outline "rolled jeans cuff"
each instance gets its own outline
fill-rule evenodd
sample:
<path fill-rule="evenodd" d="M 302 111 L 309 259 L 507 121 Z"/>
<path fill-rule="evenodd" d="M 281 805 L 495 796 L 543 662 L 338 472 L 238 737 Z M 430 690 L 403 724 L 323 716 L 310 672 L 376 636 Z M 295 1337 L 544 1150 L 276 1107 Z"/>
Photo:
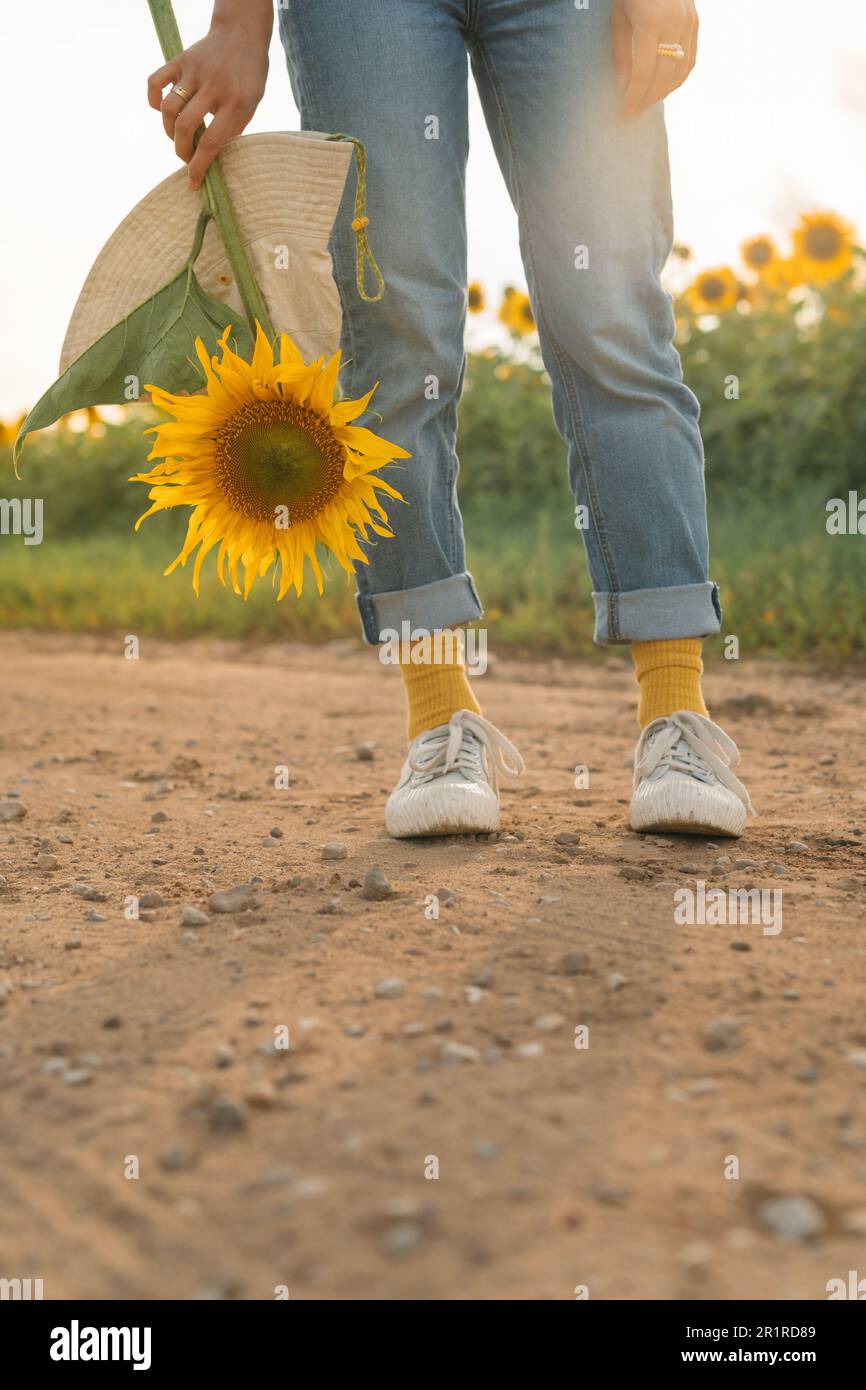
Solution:
<path fill-rule="evenodd" d="M 415 630 L 422 634 L 444 629 L 451 629 L 479 618 L 484 614 L 471 574 L 465 572 L 414 588 L 373 594 L 355 593 L 365 641 L 372 645 L 396 638 L 403 642 Z M 408 629 L 404 632 L 403 624 L 408 624 Z"/>
<path fill-rule="evenodd" d="M 594 641 L 601 645 L 683 638 L 695 638 L 717 634 L 721 630 L 722 616 L 718 587 L 712 580 L 704 583 L 612 593 L 594 591 L 595 621 Z"/>

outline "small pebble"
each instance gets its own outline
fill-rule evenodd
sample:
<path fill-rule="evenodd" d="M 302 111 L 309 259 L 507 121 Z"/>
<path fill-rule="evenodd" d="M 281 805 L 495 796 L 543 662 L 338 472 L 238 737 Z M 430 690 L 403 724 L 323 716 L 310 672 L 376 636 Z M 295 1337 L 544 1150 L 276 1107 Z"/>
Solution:
<path fill-rule="evenodd" d="M 591 965 L 589 954 L 581 951 L 573 951 L 566 954 L 561 960 L 561 970 L 563 974 L 570 975 L 584 974 L 589 972 Z"/>
<path fill-rule="evenodd" d="M 494 983 L 494 973 L 492 967 L 488 965 L 468 977 L 470 984 L 480 987 L 482 989 L 491 989 Z"/>
<path fill-rule="evenodd" d="M 547 1033 L 553 1032 L 559 1029 L 564 1025 L 566 1020 L 563 1015 L 553 1012 L 543 1014 L 535 1019 L 533 1026 L 539 1031 Z"/>
<path fill-rule="evenodd" d="M 211 1129 L 221 1133 L 237 1132 L 245 1128 L 247 1124 L 246 1108 L 241 1102 L 225 1097 L 219 1097 L 211 1103 L 208 1113 L 208 1122 Z"/>
<path fill-rule="evenodd" d="M 417 1224 L 409 1222 L 400 1222 L 391 1226 L 382 1239 L 382 1249 L 385 1254 L 393 1258 L 403 1258 L 410 1254 L 416 1249 L 423 1239 L 423 1231 Z"/>
<path fill-rule="evenodd" d="M 707 1022 L 704 1026 L 702 1032 L 704 1049 L 708 1051 L 733 1051 L 741 1045 L 740 1022 L 735 1018 L 728 1016 L 721 1016 Z"/>
<path fill-rule="evenodd" d="M 760 1222 L 774 1234 L 787 1241 L 800 1241 L 819 1234 L 825 1228 L 825 1219 L 818 1205 L 808 1196 L 792 1195 L 767 1199 L 759 1206 L 757 1215 Z"/>
<path fill-rule="evenodd" d="M 402 997 L 405 993 L 405 986 L 402 980 L 395 978 L 386 978 L 379 981 L 375 987 L 375 993 L 376 997 L 393 999 Z"/>
<path fill-rule="evenodd" d="M 373 866 L 365 873 L 360 895 L 362 899 L 369 901 L 384 901 L 394 896 L 394 889 L 379 866 Z"/>
<path fill-rule="evenodd" d="M 193 927 L 197 927 L 207 925 L 210 919 L 206 913 L 191 905 L 185 905 L 181 911 L 180 922 L 180 926 Z"/>
<path fill-rule="evenodd" d="M 174 1142 L 161 1152 L 159 1158 L 160 1167 L 166 1172 L 188 1170 L 194 1166 L 196 1160 L 195 1156 L 187 1146 L 180 1142 Z"/>
<path fill-rule="evenodd" d="M 443 1060 L 451 1062 L 461 1062 L 474 1063 L 479 1061 L 481 1056 L 479 1049 L 470 1045 L 462 1044 L 450 1040 L 443 1043 L 441 1053 Z"/>
<path fill-rule="evenodd" d="M 342 842 L 331 842 L 322 846 L 321 851 L 321 858 L 325 861 L 336 861 L 346 859 L 348 855 L 347 847 Z"/>
<path fill-rule="evenodd" d="M 208 905 L 213 912 L 229 914 L 240 912 L 255 905 L 251 884 L 240 884 L 231 889 L 218 891 L 211 895 Z"/>

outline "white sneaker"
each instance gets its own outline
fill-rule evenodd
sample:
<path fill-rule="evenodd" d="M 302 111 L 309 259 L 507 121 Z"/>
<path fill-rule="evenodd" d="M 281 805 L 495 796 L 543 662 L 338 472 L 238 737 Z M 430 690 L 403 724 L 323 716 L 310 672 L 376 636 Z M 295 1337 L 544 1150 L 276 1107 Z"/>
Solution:
<path fill-rule="evenodd" d="M 491 722 L 465 708 L 454 713 L 448 723 L 424 732 L 412 741 L 397 785 L 385 807 L 385 827 L 391 836 L 399 838 L 493 831 L 499 829 L 499 773 L 517 777 L 525 766 L 518 751 Z"/>
<path fill-rule="evenodd" d="M 713 721 L 693 711 L 681 711 L 652 722 L 643 732 L 636 750 L 634 768 L 634 793 L 630 808 L 630 825 L 636 831 L 663 831 L 736 837 L 742 835 L 748 811 L 756 815 L 747 790 L 730 769 L 739 762 L 739 752 L 733 741 Z"/>

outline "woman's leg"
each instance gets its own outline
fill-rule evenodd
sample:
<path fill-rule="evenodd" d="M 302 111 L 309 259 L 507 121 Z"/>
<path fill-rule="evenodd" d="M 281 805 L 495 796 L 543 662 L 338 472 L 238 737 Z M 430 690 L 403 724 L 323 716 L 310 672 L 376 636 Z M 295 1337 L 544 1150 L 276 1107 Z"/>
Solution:
<path fill-rule="evenodd" d="M 703 460 L 696 399 L 683 383 L 678 355 L 672 345 L 674 324 L 671 300 L 659 280 L 672 240 L 668 162 L 662 108 L 657 105 L 639 120 L 626 120 L 612 58 L 609 0 L 596 0 L 586 9 L 534 0 L 487 0 L 478 7 L 472 50 L 474 71 L 497 154 L 519 215 L 521 246 L 545 363 L 552 380 L 555 418 L 567 445 L 570 479 L 580 514 L 595 598 L 597 640 L 602 643 L 702 636 L 719 631 L 720 617 L 714 586 L 709 580 Z"/>
<path fill-rule="evenodd" d="M 749 798 L 730 770 L 737 748 L 709 721 L 701 693 L 701 637 L 720 630 L 721 615 L 716 588 L 709 578 L 703 455 L 696 400 L 685 384 L 673 339 L 674 309 L 659 279 L 672 245 L 672 215 L 664 115 L 659 104 L 637 119 L 626 119 L 613 61 L 610 0 L 595 0 L 586 8 L 537 0 L 487 0 L 474 6 L 470 40 L 474 71 L 496 151 L 518 213 L 523 257 L 545 363 L 552 381 L 555 419 L 567 445 L 570 476 L 593 584 L 598 643 L 634 643 L 643 733 L 636 757 L 637 787 L 631 810 L 632 826 L 740 834 Z"/>
<path fill-rule="evenodd" d="M 379 382 L 366 423 L 413 454 L 401 470 L 389 469 L 386 476 L 404 495 L 409 506 L 392 505 L 395 538 L 368 545 L 369 566 L 358 567 L 358 601 L 366 640 L 376 644 L 388 630 L 401 634 L 401 624 L 429 631 L 478 619 L 482 610 L 465 562 L 462 523 L 457 502 L 456 410 L 463 382 L 466 285 L 465 168 L 468 148 L 468 66 L 462 26 L 466 5 L 458 0 L 291 0 L 279 9 L 280 28 L 303 128 L 356 135 L 367 148 L 367 186 L 370 241 L 387 283 L 381 303 L 362 303 L 355 286 L 355 239 L 351 227 L 354 177 L 351 173 L 333 241 L 334 268 L 344 310 L 342 387 L 347 396 L 360 395 Z"/>
<path fill-rule="evenodd" d="M 468 148 L 468 68 L 464 30 L 466 0 L 291 0 L 280 12 L 281 31 L 304 128 L 355 135 L 366 144 L 370 240 L 388 286 L 381 304 L 362 303 L 356 291 L 350 186 L 331 247 L 343 306 L 345 367 L 340 381 L 347 395 L 360 395 L 380 381 L 368 423 L 412 453 L 402 472 L 387 471 L 409 505 L 391 512 L 396 538 L 366 547 L 370 562 L 358 572 L 358 600 L 366 640 L 401 644 L 401 666 L 409 709 L 410 756 L 386 808 L 386 827 L 395 837 L 495 830 L 499 823 L 498 771 L 517 772 L 520 756 L 483 717 L 448 633 L 481 615 L 481 606 L 465 563 L 462 524 L 457 501 L 456 412 L 463 381 L 466 286 L 465 171 Z M 408 635 L 444 630 L 445 640 L 408 642 Z"/>

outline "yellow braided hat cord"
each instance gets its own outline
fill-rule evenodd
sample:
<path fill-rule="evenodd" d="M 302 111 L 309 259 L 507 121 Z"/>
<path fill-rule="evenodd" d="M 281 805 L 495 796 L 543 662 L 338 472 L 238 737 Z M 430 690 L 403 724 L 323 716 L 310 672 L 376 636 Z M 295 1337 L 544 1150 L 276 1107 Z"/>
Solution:
<path fill-rule="evenodd" d="M 362 141 L 343 132 L 328 136 L 329 139 L 350 141 L 354 147 L 357 171 L 354 216 L 351 226 L 356 235 L 356 281 L 359 298 L 368 303 L 378 303 L 384 295 L 385 283 L 372 251 L 366 229 L 371 224 L 366 212 L 366 150 Z M 377 284 L 377 293 L 369 294 L 365 287 L 365 263 L 369 265 Z"/>

